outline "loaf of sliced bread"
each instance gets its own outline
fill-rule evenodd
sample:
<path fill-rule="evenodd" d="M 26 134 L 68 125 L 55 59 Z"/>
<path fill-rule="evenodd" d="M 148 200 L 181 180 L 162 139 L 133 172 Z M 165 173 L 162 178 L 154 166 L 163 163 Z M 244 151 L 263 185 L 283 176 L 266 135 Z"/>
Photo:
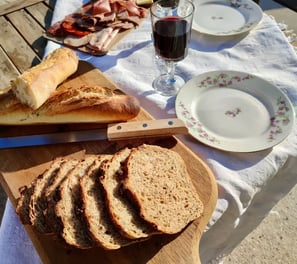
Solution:
<path fill-rule="evenodd" d="M 41 175 L 37 178 L 34 184 L 34 190 L 30 198 L 29 205 L 29 214 L 30 222 L 35 228 L 38 232 L 43 233 L 49 233 L 51 229 L 50 228 L 47 223 L 44 216 L 44 211 L 47 207 L 47 201 L 45 197 L 45 190 L 52 182 L 59 170 L 61 165 L 66 161 L 62 158 L 58 158 L 53 161 L 48 169 Z"/>
<path fill-rule="evenodd" d="M 161 232 L 169 234 L 173 234 L 181 231 L 188 223 L 201 216 L 203 209 L 203 205 L 197 193 L 189 175 L 185 163 L 179 154 L 171 150 L 152 145 L 141 145 L 131 151 L 126 163 L 127 173 L 124 182 L 124 186 L 130 193 L 140 207 L 140 214 L 145 220 L 153 225 Z"/>
<path fill-rule="evenodd" d="M 89 227 L 89 231 L 92 235 L 94 240 L 98 243 L 98 245 L 108 250 L 117 249 L 130 244 L 135 241 L 126 238 L 122 236 L 118 229 L 114 225 L 109 216 L 105 201 L 104 192 L 101 185 L 99 180 L 100 172 L 100 166 L 104 160 L 108 160 L 113 156 L 109 155 L 101 155 L 95 162 L 90 169 L 86 175 L 81 178 L 80 183 L 81 187 L 85 218 L 87 223 Z"/>
<path fill-rule="evenodd" d="M 62 226 L 60 236 L 64 239 L 67 244 L 73 246 L 77 248 L 83 249 L 90 248 L 94 246 L 94 242 L 89 235 L 88 229 L 85 220 L 82 215 L 82 205 L 80 185 L 80 178 L 87 174 L 91 166 L 99 156 L 93 155 L 92 156 L 88 156 L 77 164 L 74 169 L 69 172 L 67 176 L 58 189 L 59 195 L 59 200 L 55 206 L 55 212 Z"/>
<path fill-rule="evenodd" d="M 65 244 L 81 249 L 85 249 L 98 246 L 108 250 L 118 249 L 136 242 L 148 239 L 155 234 L 175 234 L 183 230 L 188 224 L 202 215 L 203 211 L 203 205 L 187 171 L 186 166 L 181 156 L 174 151 L 154 145 L 144 144 L 131 149 L 127 148 L 118 151 L 112 155 L 103 154 L 99 155 L 87 155 L 84 159 L 66 158 L 56 158 L 45 172 L 40 175 L 28 186 L 21 189 L 21 195 L 16 210 L 24 224 L 31 224 L 39 231 L 43 233 L 49 233 L 56 237 L 62 238 Z"/>
<path fill-rule="evenodd" d="M 156 231 L 150 225 L 140 217 L 136 207 L 131 202 L 124 194 L 122 188 L 122 181 L 125 173 L 123 165 L 130 154 L 130 148 L 126 148 L 115 153 L 112 159 L 108 161 L 103 163 L 100 169 L 101 171 L 100 181 L 102 184 L 106 195 L 107 207 L 111 218 L 114 223 L 120 230 L 124 236 L 131 239 L 135 239 L 147 237 L 151 235 Z"/>

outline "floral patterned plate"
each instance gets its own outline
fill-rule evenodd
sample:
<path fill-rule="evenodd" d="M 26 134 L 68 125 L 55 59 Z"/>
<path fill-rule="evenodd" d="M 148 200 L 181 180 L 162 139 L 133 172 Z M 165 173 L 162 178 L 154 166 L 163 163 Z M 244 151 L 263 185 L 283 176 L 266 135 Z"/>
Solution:
<path fill-rule="evenodd" d="M 201 142 L 215 148 L 229 151 L 242 152 L 250 152 L 257 151 L 273 147 L 287 137 L 293 127 L 295 116 L 294 109 L 288 97 L 279 89 L 267 81 L 256 76 L 246 73 L 234 71 L 216 71 L 205 73 L 195 77 L 186 83 L 181 89 L 177 96 L 175 104 L 177 117 L 184 121 L 191 135 Z"/>
<path fill-rule="evenodd" d="M 219 36 L 228 36 L 240 34 L 249 31 L 257 25 L 261 21 L 263 14 L 262 10 L 256 3 L 251 0 L 193 0 L 195 5 L 195 13 L 193 21 L 193 29 L 201 33 Z"/>

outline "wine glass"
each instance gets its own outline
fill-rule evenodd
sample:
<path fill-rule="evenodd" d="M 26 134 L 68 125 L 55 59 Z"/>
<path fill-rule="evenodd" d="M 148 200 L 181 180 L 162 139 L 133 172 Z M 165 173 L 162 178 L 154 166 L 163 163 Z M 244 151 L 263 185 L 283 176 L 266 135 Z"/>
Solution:
<path fill-rule="evenodd" d="M 153 38 L 156 56 L 164 60 L 167 69 L 166 73 L 161 74 L 160 76 L 153 81 L 153 88 L 162 95 L 169 96 L 175 95 L 184 84 L 185 82 L 182 77 L 175 75 L 175 69 L 177 62 L 182 60 L 187 56 L 188 50 L 188 45 L 190 40 L 192 23 L 194 11 L 194 6 L 192 2 L 188 0 L 159 0 L 153 3 L 150 9 Z"/>

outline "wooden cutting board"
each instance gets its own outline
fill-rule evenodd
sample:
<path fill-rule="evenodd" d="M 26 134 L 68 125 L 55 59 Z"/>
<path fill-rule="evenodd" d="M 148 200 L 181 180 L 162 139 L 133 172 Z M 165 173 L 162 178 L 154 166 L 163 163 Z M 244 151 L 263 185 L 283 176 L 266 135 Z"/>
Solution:
<path fill-rule="evenodd" d="M 0 168 L 0 179 L 3 187 L 15 207 L 19 194 L 19 187 L 28 184 L 36 177 L 46 169 L 50 161 L 56 157 L 68 155 L 82 157 L 86 154 L 112 153 L 125 146 L 134 146 L 144 143 L 154 144 L 169 148 L 177 152 L 184 158 L 190 175 L 204 205 L 205 209 L 202 217 L 189 224 L 184 231 L 176 235 L 157 235 L 144 242 L 128 246 L 122 249 L 111 251 L 95 248 L 90 250 L 66 249 L 62 245 L 46 236 L 38 234 L 29 226 L 25 227 L 43 262 L 52 264 L 67 263 L 88 263 L 129 264 L 134 263 L 138 264 L 145 263 L 158 264 L 185 263 L 189 264 L 200 263 L 199 256 L 199 242 L 208 221 L 215 207 L 217 199 L 217 187 L 213 173 L 204 161 L 192 152 L 175 137 L 140 139 L 135 140 L 114 142 L 102 141 L 78 143 L 69 143 L 45 146 L 4 149 L 0 150 L 1 159 Z M 86 62 L 80 62 L 78 72 L 63 84 L 59 89 L 66 87 L 79 86 L 83 84 L 94 85 L 104 85 L 114 89 L 119 89 L 119 87 L 98 70 Z M 85 129 L 99 125 L 93 124 L 85 125 L 49 126 L 39 126 L 17 127 L 0 127 L 0 136 L 9 135 L 30 134 L 71 129 Z M 143 109 L 136 119 L 143 120 L 153 118 Z"/>

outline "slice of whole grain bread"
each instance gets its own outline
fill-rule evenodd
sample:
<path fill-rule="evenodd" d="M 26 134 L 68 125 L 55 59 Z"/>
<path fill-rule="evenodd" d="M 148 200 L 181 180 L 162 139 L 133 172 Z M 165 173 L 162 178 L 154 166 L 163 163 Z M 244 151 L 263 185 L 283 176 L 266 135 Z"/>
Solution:
<path fill-rule="evenodd" d="M 33 193 L 34 189 L 34 182 L 33 182 L 28 186 L 23 186 L 19 189 L 20 193 L 20 197 L 18 199 L 16 208 L 16 212 L 18 215 L 22 223 L 22 224 L 27 225 L 31 224 L 29 213 L 30 209 L 29 208 L 30 199 Z"/>
<path fill-rule="evenodd" d="M 184 161 L 179 154 L 171 150 L 152 145 L 142 145 L 131 150 L 131 152 L 126 162 L 127 172 L 124 182 L 124 186 L 130 193 L 140 207 L 140 214 L 145 220 L 153 225 L 161 232 L 171 234 L 179 232 L 189 223 L 202 215 L 203 209 L 203 205 L 197 193 L 189 175 Z"/>
<path fill-rule="evenodd" d="M 55 207 L 56 203 L 60 200 L 60 195 L 58 191 L 59 188 L 62 182 L 66 179 L 68 175 L 75 167 L 80 161 L 79 159 L 70 159 L 62 163 L 59 170 L 52 181 L 48 186 L 45 191 L 44 195 L 47 202 L 47 207 L 43 212 L 47 223 L 50 228 L 52 234 L 56 235 L 61 233 L 61 224 L 57 216 L 55 211 Z"/>
<path fill-rule="evenodd" d="M 84 212 L 89 231 L 98 245 L 108 250 L 121 248 L 123 246 L 130 245 L 133 241 L 122 236 L 118 229 L 114 225 L 109 216 L 105 201 L 104 192 L 103 188 L 99 180 L 100 172 L 100 166 L 104 160 L 109 160 L 113 156 L 109 155 L 101 155 L 90 168 L 87 174 L 82 177 L 80 181 L 83 203 Z"/>
<path fill-rule="evenodd" d="M 100 181 L 102 185 L 105 192 L 108 211 L 113 222 L 119 229 L 123 235 L 130 239 L 144 238 L 152 235 L 155 231 L 149 224 L 140 217 L 136 207 L 133 204 L 124 194 L 122 188 L 122 181 L 124 176 L 123 165 L 130 154 L 131 150 L 129 148 L 125 148 L 115 153 L 113 157 L 108 161 L 102 163 L 100 170 L 101 172 Z"/>
<path fill-rule="evenodd" d="M 85 157 L 85 159 L 80 161 L 68 174 L 58 189 L 60 199 L 55 206 L 55 212 L 61 224 L 61 233 L 59 234 L 64 240 L 67 244 L 73 246 L 77 248 L 83 249 L 90 248 L 94 246 L 94 241 L 89 234 L 87 226 L 82 215 L 82 204 L 80 184 L 80 180 L 88 171 L 92 165 L 98 157 L 97 155 L 93 155 Z"/>
<path fill-rule="evenodd" d="M 61 165 L 65 162 L 65 158 L 56 158 L 51 164 L 49 168 L 34 181 L 34 185 L 31 197 L 29 203 L 29 214 L 30 222 L 38 232 L 42 233 L 46 233 L 50 232 L 50 228 L 47 224 L 43 212 L 47 207 L 47 202 L 44 194 L 46 189 L 51 183 L 59 170 Z"/>

